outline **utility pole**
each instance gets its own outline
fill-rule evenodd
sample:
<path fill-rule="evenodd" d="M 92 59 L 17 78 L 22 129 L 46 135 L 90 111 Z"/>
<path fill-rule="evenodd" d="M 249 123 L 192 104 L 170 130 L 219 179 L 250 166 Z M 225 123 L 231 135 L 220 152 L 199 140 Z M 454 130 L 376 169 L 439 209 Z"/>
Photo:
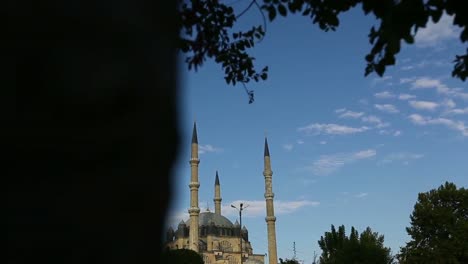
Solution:
<path fill-rule="evenodd" d="M 246 207 L 247 209 L 248 205 L 244 207 L 243 208 L 243 203 L 240 203 L 240 205 L 238 209 L 235 205 L 231 205 L 232 208 L 234 208 L 239 211 L 239 216 L 240 224 L 239 228 L 240 242 L 240 264 L 244 263 L 243 262 L 243 256 L 242 237 L 242 212 Z"/>
<path fill-rule="evenodd" d="M 296 260 L 296 246 L 294 241 L 293 244 L 293 259 Z"/>

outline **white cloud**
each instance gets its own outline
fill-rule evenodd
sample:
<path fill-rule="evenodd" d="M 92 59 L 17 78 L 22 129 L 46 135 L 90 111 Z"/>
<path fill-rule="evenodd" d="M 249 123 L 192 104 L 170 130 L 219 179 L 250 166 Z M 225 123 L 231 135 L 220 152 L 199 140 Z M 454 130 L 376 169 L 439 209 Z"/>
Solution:
<path fill-rule="evenodd" d="M 411 89 L 435 89 L 439 94 L 443 94 L 448 96 L 460 98 L 466 100 L 468 100 L 468 93 L 466 93 L 460 88 L 449 88 L 438 79 L 435 79 L 427 77 L 421 77 L 413 80 L 411 85 Z"/>
<path fill-rule="evenodd" d="M 336 108 L 335 113 L 341 113 L 346 111 L 346 109 L 344 108 L 339 108 L 341 109 L 337 109 Z"/>
<path fill-rule="evenodd" d="M 424 155 L 422 154 L 411 153 L 405 152 L 399 152 L 397 153 L 392 153 L 386 156 L 380 162 L 379 160 L 379 164 L 386 164 L 396 162 L 398 161 L 403 163 L 404 164 L 408 164 L 410 161 L 420 159 L 424 157 Z"/>
<path fill-rule="evenodd" d="M 452 108 L 456 107 L 456 103 L 451 99 L 445 99 L 442 103 L 442 105 L 448 108 Z"/>
<path fill-rule="evenodd" d="M 374 96 L 379 99 L 385 99 L 393 98 L 397 97 L 392 93 L 387 91 L 382 91 L 384 92 L 375 93 Z"/>
<path fill-rule="evenodd" d="M 375 104 L 374 107 L 379 110 L 383 112 L 390 113 L 398 113 L 399 111 L 394 105 L 390 104 Z"/>
<path fill-rule="evenodd" d="M 242 202 L 244 205 L 243 216 L 250 217 L 264 217 L 266 214 L 265 200 L 236 200 L 229 203 L 223 204 L 221 206 L 222 215 L 230 217 L 233 223 L 238 215 L 238 211 L 230 206 L 232 205 L 230 204 L 238 206 Z M 275 214 L 278 215 L 290 214 L 295 212 L 302 208 L 307 207 L 315 207 L 320 205 L 321 202 L 304 199 L 300 199 L 302 200 L 290 201 L 275 200 Z M 166 221 L 166 226 L 176 228 L 181 221 L 187 221 L 189 218 L 188 210 L 180 210 L 178 211 L 169 211 Z M 203 203 L 202 201 L 200 205 Z"/>
<path fill-rule="evenodd" d="M 301 145 L 305 143 L 303 140 L 297 140 L 297 142 L 296 140 L 297 144 Z"/>
<path fill-rule="evenodd" d="M 342 125 L 334 124 L 324 124 L 314 123 L 307 126 L 298 128 L 297 131 L 306 133 L 307 134 L 317 135 L 322 134 L 331 134 L 338 135 L 351 134 L 363 132 L 369 130 L 369 128 L 365 126 L 359 127 L 351 127 Z"/>
<path fill-rule="evenodd" d="M 215 147 L 209 144 L 205 145 L 199 145 L 199 154 L 210 153 L 217 153 L 222 151 L 222 149 L 220 148 Z"/>
<path fill-rule="evenodd" d="M 427 101 L 409 101 L 409 105 L 414 108 L 420 110 L 427 110 L 432 111 L 436 109 L 439 105 L 438 103 Z"/>
<path fill-rule="evenodd" d="M 373 149 L 368 149 L 360 151 L 351 153 L 341 153 L 330 155 L 322 155 L 318 160 L 314 161 L 311 166 L 306 167 L 306 169 L 311 171 L 317 175 L 327 175 L 339 169 L 345 165 L 352 163 L 356 161 L 371 158 L 376 156 L 377 152 Z"/>
<path fill-rule="evenodd" d="M 265 200 L 236 200 L 226 204 L 223 204 L 221 209 L 224 216 L 237 217 L 239 213 L 236 209 L 231 207 L 231 204 L 237 206 L 243 202 L 245 210 L 242 211 L 242 215 L 246 217 L 266 217 L 266 211 Z M 316 201 L 307 200 L 303 199 L 304 200 L 289 201 L 275 200 L 275 214 L 278 215 L 290 214 L 295 212 L 304 207 L 315 207 L 320 205 L 320 202 Z"/>
<path fill-rule="evenodd" d="M 402 135 L 402 132 L 400 130 L 396 130 L 393 134 L 393 136 L 398 136 Z"/>
<path fill-rule="evenodd" d="M 361 120 L 364 122 L 375 124 L 376 128 L 382 128 L 387 127 L 391 124 L 382 121 L 379 117 L 372 115 L 368 115 L 370 116 L 364 116 Z"/>
<path fill-rule="evenodd" d="M 401 100 L 407 100 L 416 98 L 416 96 L 408 94 L 400 94 L 398 98 Z"/>
<path fill-rule="evenodd" d="M 353 119 L 359 118 L 365 114 L 362 112 L 355 112 L 348 110 L 344 112 L 339 115 L 339 118 L 355 118 Z"/>
<path fill-rule="evenodd" d="M 415 78 L 400 78 L 400 84 L 403 84 L 413 82 Z"/>
<path fill-rule="evenodd" d="M 327 141 L 320 141 L 319 144 L 323 145 L 327 144 Z"/>
<path fill-rule="evenodd" d="M 291 151 L 292 150 L 294 146 L 291 144 L 284 144 L 283 147 L 286 151 Z"/>
<path fill-rule="evenodd" d="M 403 66 L 399 69 L 404 70 L 410 70 L 414 69 L 414 66 L 412 65 L 406 65 L 408 66 Z"/>
<path fill-rule="evenodd" d="M 408 117 L 413 124 L 425 126 L 426 125 L 442 125 L 447 127 L 453 130 L 459 131 L 463 136 L 468 136 L 468 127 L 466 127 L 464 123 L 460 121 L 455 121 L 450 119 L 444 118 L 437 118 L 425 117 L 418 114 L 412 114 L 408 116 Z"/>
<path fill-rule="evenodd" d="M 382 76 L 384 77 L 374 78 L 373 77 L 372 81 L 371 85 L 373 86 L 379 83 L 386 82 L 384 81 L 391 80 L 392 78 L 392 76 Z"/>
<path fill-rule="evenodd" d="M 468 114 L 468 107 L 462 109 L 461 108 L 457 109 L 451 109 L 445 112 L 444 114 L 451 114 L 455 115 L 464 114 Z"/>
<path fill-rule="evenodd" d="M 415 69 L 420 69 L 428 67 L 444 67 L 450 65 L 450 63 L 449 61 L 437 60 L 423 60 L 418 63 L 411 65 L 407 65 L 400 68 L 400 69 L 405 71 Z"/>
<path fill-rule="evenodd" d="M 367 194 L 369 193 L 360 192 L 362 193 L 360 193 L 354 196 L 357 198 L 363 198 L 369 195 Z"/>
<path fill-rule="evenodd" d="M 425 28 L 420 28 L 417 32 L 415 38 L 415 42 L 416 46 L 421 47 L 433 47 L 438 45 L 446 40 L 453 39 L 457 38 L 458 33 L 453 23 L 453 16 L 449 16 L 444 14 L 436 24 L 429 20 Z"/>
<path fill-rule="evenodd" d="M 182 220 L 185 221 L 189 218 L 188 210 L 181 210 L 179 211 L 169 211 L 166 218 L 166 225 L 167 227 L 171 226 L 174 228 L 178 227 L 177 226 Z"/>
<path fill-rule="evenodd" d="M 435 88 L 442 87 L 443 85 L 440 80 L 427 77 L 416 78 L 412 83 L 412 89 L 420 89 Z"/>

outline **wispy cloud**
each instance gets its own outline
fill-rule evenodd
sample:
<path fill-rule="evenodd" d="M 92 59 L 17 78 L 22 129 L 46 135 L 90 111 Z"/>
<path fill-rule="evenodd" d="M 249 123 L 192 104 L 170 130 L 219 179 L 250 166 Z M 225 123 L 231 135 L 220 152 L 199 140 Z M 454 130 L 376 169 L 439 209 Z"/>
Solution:
<path fill-rule="evenodd" d="M 364 122 L 370 123 L 375 125 L 376 128 L 381 128 L 388 127 L 390 124 L 386 122 L 383 122 L 379 117 L 372 115 L 368 115 L 370 116 L 364 116 L 361 120 Z"/>
<path fill-rule="evenodd" d="M 319 144 L 323 145 L 327 144 L 327 141 L 320 141 Z"/>
<path fill-rule="evenodd" d="M 406 165 L 409 164 L 410 161 L 420 159 L 424 157 L 424 155 L 422 154 L 411 153 L 405 152 L 400 152 L 396 153 L 392 153 L 386 156 L 380 161 L 379 160 L 379 164 L 387 164 L 396 162 L 400 162 Z"/>
<path fill-rule="evenodd" d="M 428 101 L 415 101 L 413 100 L 408 102 L 410 106 L 416 109 L 421 110 L 427 110 L 432 111 L 439 107 L 439 104 L 434 102 Z"/>
<path fill-rule="evenodd" d="M 447 127 L 453 130 L 459 131 L 463 136 L 468 136 L 468 127 L 465 126 L 464 122 L 460 121 L 457 121 L 445 118 L 434 118 L 422 116 L 418 114 L 412 114 L 408 116 L 408 117 L 413 124 L 425 126 L 426 125 L 442 125 Z"/>
<path fill-rule="evenodd" d="M 468 93 L 463 92 L 463 89 L 457 88 L 449 88 L 448 86 L 441 82 L 441 80 L 428 77 L 422 77 L 412 80 L 411 86 L 411 89 L 434 89 L 440 94 L 460 98 L 466 100 L 468 100 Z"/>
<path fill-rule="evenodd" d="M 464 108 L 459 108 L 451 109 L 445 112 L 444 114 L 453 115 L 459 115 L 468 114 L 468 107 Z"/>
<path fill-rule="evenodd" d="M 352 118 L 356 119 L 359 118 L 365 114 L 362 112 L 356 112 L 348 110 L 344 111 L 346 112 L 341 112 L 341 115 L 340 113 L 339 118 Z"/>
<path fill-rule="evenodd" d="M 322 155 L 319 159 L 314 161 L 311 166 L 307 166 L 305 169 L 310 171 L 317 175 L 327 175 L 334 172 L 347 164 L 349 164 L 357 161 L 374 157 L 378 153 L 373 149 L 369 149 L 351 153 L 341 153 L 330 155 Z"/>
<path fill-rule="evenodd" d="M 283 148 L 287 151 L 291 151 L 293 148 L 294 147 L 293 144 L 283 144 Z"/>
<path fill-rule="evenodd" d="M 382 91 L 384 92 L 375 93 L 374 96 L 379 99 L 386 99 L 395 98 L 396 96 L 396 95 L 388 91 Z"/>
<path fill-rule="evenodd" d="M 243 211 L 243 216 L 250 217 L 264 217 L 266 214 L 265 200 L 236 200 L 226 203 L 222 204 L 221 209 L 222 215 L 228 217 L 234 222 L 238 215 L 238 211 L 230 206 L 232 205 L 238 205 L 241 203 L 248 207 Z M 300 200 L 289 201 L 275 200 L 275 214 L 278 215 L 292 214 L 304 207 L 316 207 L 320 205 L 321 202 L 304 199 L 298 199 Z M 184 209 L 182 210 L 174 211 L 169 211 L 166 221 L 166 225 L 175 228 L 182 220 L 186 222 L 189 218 L 188 210 Z M 199 207 L 204 208 L 203 205 Z M 199 204 L 202 205 L 203 201 Z"/>
<path fill-rule="evenodd" d="M 400 94 L 398 97 L 398 99 L 403 100 L 407 100 L 416 98 L 416 96 L 408 94 Z"/>
<path fill-rule="evenodd" d="M 369 195 L 367 194 L 369 193 L 362 192 L 354 196 L 357 198 L 363 198 Z"/>
<path fill-rule="evenodd" d="M 393 136 L 397 137 L 398 136 L 402 135 L 402 132 L 400 130 L 396 130 L 395 132 L 394 130 Z"/>
<path fill-rule="evenodd" d="M 304 144 L 305 142 L 302 140 L 297 140 L 296 143 L 300 145 Z"/>
<path fill-rule="evenodd" d="M 375 104 L 374 107 L 379 110 L 383 112 L 390 113 L 398 113 L 399 111 L 394 105 L 390 104 Z"/>
<path fill-rule="evenodd" d="M 433 47 L 437 46 L 443 42 L 443 41 L 457 38 L 458 31 L 453 24 L 453 16 L 449 16 L 444 14 L 436 24 L 431 21 L 428 22 L 425 28 L 419 29 L 415 37 L 415 42 L 416 46 L 421 47 Z"/>
<path fill-rule="evenodd" d="M 456 107 L 456 103 L 451 99 L 444 99 L 442 103 L 441 104 L 441 105 L 446 107 L 447 108 L 454 108 Z"/>
<path fill-rule="evenodd" d="M 449 61 L 437 60 L 423 60 L 419 62 L 411 65 L 406 65 L 401 67 L 400 69 L 406 71 L 416 69 L 420 69 L 428 67 L 444 67 L 450 65 L 450 63 Z"/>
<path fill-rule="evenodd" d="M 353 134 L 363 132 L 368 130 L 371 129 L 365 126 L 359 127 L 351 127 L 342 125 L 334 124 L 326 124 L 314 123 L 307 126 L 298 128 L 297 131 L 306 133 L 307 134 L 312 135 L 327 134 L 338 135 Z"/>
<path fill-rule="evenodd" d="M 409 78 L 400 78 L 400 84 L 403 84 L 413 82 L 415 78 L 413 77 Z"/>
<path fill-rule="evenodd" d="M 166 225 L 167 227 L 171 226 L 173 227 L 177 227 L 178 223 L 179 223 L 182 221 L 186 221 L 189 217 L 188 211 L 186 210 L 180 210 L 178 211 L 169 211 L 166 218 Z"/>
<path fill-rule="evenodd" d="M 241 203 L 248 207 L 243 211 L 243 216 L 248 217 L 264 217 L 266 214 L 265 200 L 236 200 L 229 203 L 222 205 L 221 209 L 224 216 L 231 217 L 237 217 L 239 213 L 236 209 L 233 208 L 229 205 L 238 205 Z M 291 214 L 305 207 L 315 207 L 320 205 L 320 202 L 316 201 L 307 200 L 303 199 L 304 200 L 289 201 L 275 200 L 275 214 L 280 215 Z"/>
<path fill-rule="evenodd" d="M 209 144 L 205 144 L 207 145 L 199 145 L 199 154 L 211 153 L 215 153 L 222 152 L 222 149 L 217 147 L 215 147 Z"/>
<path fill-rule="evenodd" d="M 374 78 L 372 79 L 372 83 L 370 84 L 375 85 L 376 85 L 376 84 L 384 82 L 388 80 L 391 80 L 392 78 L 392 76 L 382 76 L 384 77 Z"/>

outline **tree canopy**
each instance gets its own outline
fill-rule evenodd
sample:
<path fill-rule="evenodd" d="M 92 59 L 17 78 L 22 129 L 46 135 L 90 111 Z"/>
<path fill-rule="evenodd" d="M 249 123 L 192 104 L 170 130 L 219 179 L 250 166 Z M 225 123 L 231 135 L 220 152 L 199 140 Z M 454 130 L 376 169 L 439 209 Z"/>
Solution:
<path fill-rule="evenodd" d="M 339 227 L 337 232 L 335 228 L 332 224 L 331 228 L 331 232 L 325 232 L 325 235 L 321 237 L 318 243 L 322 251 L 322 253 L 319 259 L 321 264 L 359 263 L 360 264 L 390 264 L 394 260 L 390 253 L 390 249 L 384 246 L 384 236 L 372 231 L 368 226 L 366 230 L 359 235 L 358 231 L 352 226 L 350 236 L 345 235 L 345 229 L 344 225 L 340 226 Z"/>
<path fill-rule="evenodd" d="M 284 260 L 281 258 L 279 258 L 279 264 L 300 264 L 298 263 L 300 262 L 295 259 L 284 259 Z"/>
<path fill-rule="evenodd" d="M 246 89 L 250 97 L 250 102 L 253 102 L 253 93 L 246 88 L 245 84 L 253 80 L 257 82 L 268 78 L 268 66 L 264 66 L 259 71 L 254 64 L 255 58 L 249 54 L 249 49 L 253 48 L 266 35 L 267 19 L 272 23 L 278 16 L 299 15 L 310 18 L 312 23 L 317 25 L 324 31 L 334 31 L 340 24 L 339 15 L 360 5 L 365 15 L 373 14 L 380 25 L 370 27 L 369 38 L 372 48 L 364 58 L 367 64 L 364 71 L 365 76 L 375 72 L 378 76 L 383 76 L 387 66 L 394 65 L 396 61 L 396 56 L 400 51 L 402 42 L 413 45 L 418 29 L 425 27 L 431 19 L 436 24 L 444 13 L 454 17 L 453 24 L 461 28 L 460 39 L 462 43 L 468 42 L 468 8 L 465 1 L 455 0 L 347 0 L 343 1 L 325 0 L 251 0 L 247 8 L 236 14 L 232 7 L 218 0 L 182 0 L 179 9 L 181 20 L 179 49 L 186 54 L 186 61 L 189 69 L 196 69 L 202 65 L 206 59 L 212 59 L 222 67 L 227 84 L 241 83 Z M 244 13 L 254 8 L 258 9 L 260 15 L 263 19 L 263 25 L 254 25 L 250 30 L 237 30 L 236 23 Z M 454 65 L 452 76 L 465 81 L 468 76 L 468 47 L 466 54 L 456 55 L 453 61 Z"/>
<path fill-rule="evenodd" d="M 454 264 L 468 263 L 468 190 L 463 188 L 457 189 L 456 185 L 452 183 L 447 182 L 438 188 L 425 193 L 420 193 L 411 216 L 411 226 L 406 229 L 411 239 L 402 249 L 398 257 L 401 263 L 450 263 Z"/>

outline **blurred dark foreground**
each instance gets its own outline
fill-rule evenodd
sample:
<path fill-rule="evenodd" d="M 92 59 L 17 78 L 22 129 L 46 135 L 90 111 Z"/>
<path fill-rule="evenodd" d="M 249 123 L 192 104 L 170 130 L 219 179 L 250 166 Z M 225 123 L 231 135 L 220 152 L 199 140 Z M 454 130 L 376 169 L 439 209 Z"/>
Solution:
<path fill-rule="evenodd" d="M 177 32 L 176 1 L 86 1 L 68 0 L 64 1 L 7 1 L 4 5 L 7 20 L 1 59 L 3 72 L 1 82 L 2 147 L 6 171 L 2 175 L 7 182 L 7 229 L 8 263 L 158 263 L 161 247 L 160 240 L 164 217 L 170 196 L 170 173 L 178 147 L 178 135 L 176 105 L 177 86 L 175 41 Z"/>

